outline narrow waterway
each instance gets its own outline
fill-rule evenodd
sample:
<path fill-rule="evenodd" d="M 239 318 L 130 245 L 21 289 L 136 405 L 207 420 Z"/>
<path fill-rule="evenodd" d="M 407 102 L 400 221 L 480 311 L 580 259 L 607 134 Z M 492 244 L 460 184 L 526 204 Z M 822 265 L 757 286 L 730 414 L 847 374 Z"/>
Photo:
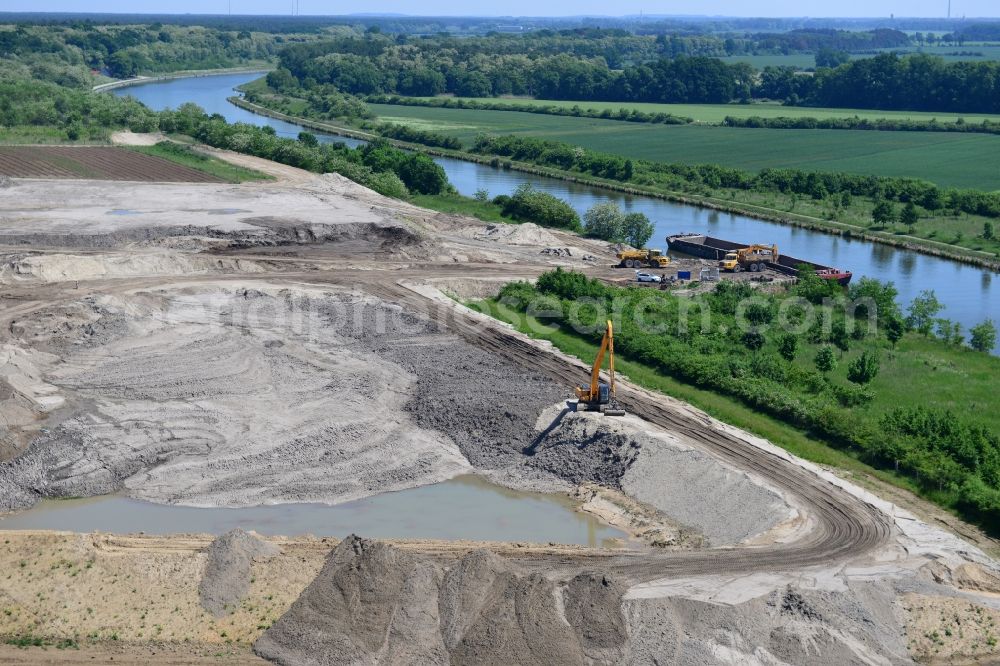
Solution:
<path fill-rule="evenodd" d="M 946 307 L 939 316 L 961 323 L 965 330 L 989 317 L 1000 323 L 1000 276 L 991 271 L 880 244 L 844 238 L 756 219 L 645 197 L 629 196 L 606 190 L 454 159 L 438 158 L 450 180 L 462 194 L 471 195 L 483 188 L 492 196 L 509 193 L 526 181 L 567 201 L 581 213 L 594 204 L 603 201 L 618 201 L 626 210 L 644 212 L 657 226 L 652 246 L 665 245 L 665 236 L 680 232 L 698 232 L 746 243 L 777 243 L 782 253 L 853 271 L 855 279 L 865 276 L 894 282 L 904 307 L 923 290 L 931 289 Z M 296 137 L 303 128 L 292 123 L 260 116 L 232 105 L 226 98 L 234 94 L 233 88 L 261 76 L 253 73 L 238 74 L 162 81 L 114 90 L 114 94 L 132 96 L 154 109 L 174 108 L 186 102 L 196 103 L 210 113 L 219 113 L 231 122 L 244 122 L 274 127 L 278 135 Z M 354 146 L 362 142 L 337 136 L 317 134 L 322 142 L 341 141 Z"/>
<path fill-rule="evenodd" d="M 562 496 L 513 491 L 469 475 L 432 485 L 409 489 L 334 506 L 318 504 L 285 504 L 237 508 L 202 508 L 153 504 L 116 495 L 70 500 L 44 500 L 33 509 L 0 519 L 0 530 L 28 530 L 39 529 L 84 532 L 167 534 L 182 533 L 221 534 L 238 527 L 268 535 L 298 536 L 306 534 L 341 537 L 354 533 L 371 538 L 421 538 L 451 540 L 460 539 L 572 544 L 591 546 L 608 545 L 609 540 L 625 534 L 603 524 L 593 516 L 575 510 L 570 500 Z"/>

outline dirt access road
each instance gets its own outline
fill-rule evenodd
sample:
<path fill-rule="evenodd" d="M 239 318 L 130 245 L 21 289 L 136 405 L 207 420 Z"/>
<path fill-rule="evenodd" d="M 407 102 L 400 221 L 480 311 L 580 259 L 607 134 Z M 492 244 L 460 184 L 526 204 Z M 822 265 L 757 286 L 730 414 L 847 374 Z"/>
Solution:
<path fill-rule="evenodd" d="M 557 265 L 587 271 L 614 260 L 606 245 L 530 226 L 482 225 L 387 200 L 336 177 L 294 173 L 276 182 L 241 186 L 16 182 L 0 194 L 1 343 L 7 362 L 0 399 L 7 464 L 0 465 L 0 499 L 22 508 L 43 495 L 97 494 L 121 490 L 166 503 L 203 502 L 315 501 L 420 485 L 472 468 L 506 484 L 564 489 L 586 480 L 627 491 L 626 472 L 640 468 L 645 444 L 599 417 L 593 424 L 560 414 L 537 435 L 535 421 L 587 374 L 583 364 L 463 307 L 444 292 L 463 298 L 488 295 L 510 279 L 530 278 Z M 755 640 L 794 663 L 817 650 L 782 634 L 793 620 L 822 635 L 819 664 L 846 660 L 906 661 L 891 608 L 903 589 L 924 593 L 951 585 L 949 595 L 970 594 L 952 573 L 966 564 L 992 566 L 976 549 L 927 527 L 896 507 L 680 402 L 622 382 L 619 397 L 647 426 L 773 492 L 799 516 L 791 529 L 708 549 L 601 551 L 501 548 L 503 563 L 471 551 L 458 555 L 426 544 L 412 551 L 349 542 L 323 563 L 318 550 L 295 590 L 286 590 L 284 622 L 274 630 L 248 623 L 240 640 L 265 640 L 267 653 L 281 662 L 297 631 L 312 636 L 327 630 L 313 624 L 376 611 L 379 617 L 408 617 L 415 598 L 438 598 L 447 613 L 456 613 L 455 596 L 512 579 L 511 598 L 551 599 L 556 583 L 564 588 L 570 611 L 529 604 L 528 616 L 569 612 L 588 597 L 610 614 L 629 627 L 601 648 L 560 635 L 561 620 L 550 629 L 597 661 L 647 663 L 646 657 L 724 661 L 752 655 Z M 397 582 L 406 599 L 384 590 L 364 608 L 331 608 L 323 583 L 301 588 L 323 566 L 317 580 L 352 586 L 354 574 Z M 419 635 L 434 655 L 468 656 L 478 626 L 496 625 L 482 609 L 468 612 L 470 626 L 437 639 L 435 631 L 405 626 L 397 636 Z M 375 411 L 389 430 L 375 442 L 359 436 L 330 388 L 330 374 L 342 381 L 369 371 L 346 412 Z M 166 595 L 197 575 L 204 554 L 191 545 L 149 585 Z M 63 609 L 38 605 L 37 597 L 58 599 L 45 577 L 26 580 L 4 592 L 26 609 L 58 619 Z M 397 431 L 418 439 L 427 455 L 402 468 L 386 464 L 384 450 Z M 545 437 L 564 420 L 586 430 L 594 446 L 570 446 Z M 348 637 L 316 648 L 322 654 L 361 658 Z M 350 460 L 367 455 L 377 473 L 358 487 Z M 731 645 L 713 631 L 761 617 L 740 630 L 748 644 Z M 370 336 L 380 317 L 402 312 L 401 330 Z M 267 318 L 234 320 L 232 307 L 258 302 Z M 196 640 L 224 642 L 192 615 Z M 542 659 L 548 640 L 512 657 Z M 654 467 L 650 483 L 670 483 L 672 469 Z M 616 598 L 600 600 L 599 576 L 607 576 Z M 267 461 L 254 488 L 247 460 Z M 699 620 L 724 597 L 728 615 Z M 20 547 L 31 553 L 46 536 L 28 534 Z M 344 459 L 311 459 L 308 453 L 340 451 Z M 688 642 L 655 633 L 667 623 Z M 346 305 L 349 316 L 339 324 L 329 313 Z M 136 212 L 125 220 L 107 214 L 118 208 Z M 232 490 L 218 495 L 220 469 Z M 783 589 L 804 586 L 809 602 Z M 330 609 L 319 616 L 303 611 L 317 604 Z M 239 359 L 228 371 L 214 357 Z M 423 410 L 419 399 L 429 395 L 439 402 Z M 164 436 L 152 427 L 161 422 L 172 425 Z M 274 418 L 248 419 L 247 410 Z M 286 433 L 270 432 L 276 418 Z M 324 469 L 318 480 L 302 471 Z M 541 445 L 525 453 L 533 436 Z"/>

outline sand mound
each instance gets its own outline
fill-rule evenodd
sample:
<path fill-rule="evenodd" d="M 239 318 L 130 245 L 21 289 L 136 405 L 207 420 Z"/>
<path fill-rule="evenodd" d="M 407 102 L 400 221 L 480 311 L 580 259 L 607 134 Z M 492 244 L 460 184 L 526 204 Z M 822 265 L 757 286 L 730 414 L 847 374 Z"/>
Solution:
<path fill-rule="evenodd" d="M 906 650 L 905 639 L 894 616 L 891 590 L 880 584 L 863 584 L 842 591 L 834 592 L 787 587 L 736 605 L 678 598 L 630 600 L 624 603 L 630 631 L 628 663 L 637 665 L 672 664 L 747 664 L 757 666 L 777 664 L 807 664 L 819 666 L 841 666 L 845 664 L 893 664 L 912 663 Z"/>
<path fill-rule="evenodd" d="M 255 643 L 256 654 L 281 664 L 370 664 L 393 663 L 452 664 L 580 664 L 590 659 L 602 664 L 620 660 L 626 636 L 620 606 L 624 586 L 605 577 L 581 575 L 563 586 L 540 575 L 526 573 L 488 551 L 474 551 L 446 570 L 442 564 L 352 536 L 333 549 L 322 571 L 287 612 Z"/>
<path fill-rule="evenodd" d="M 533 223 L 524 223 L 520 224 L 490 224 L 483 227 L 473 229 L 472 237 L 476 239 L 494 241 L 512 245 L 540 246 L 544 247 L 560 245 L 561 241 L 551 232 Z"/>
<path fill-rule="evenodd" d="M 8 255 L 0 265 L 0 283 L 9 283 L 25 281 L 48 282 L 160 275 L 189 275 L 195 273 L 262 273 L 267 268 L 260 262 L 235 258 L 201 256 L 183 252 L 147 252 L 145 253 L 106 255 L 54 254 L 38 255 Z"/>
<path fill-rule="evenodd" d="M 366 541 L 353 536 L 345 539 L 331 552 L 321 572 L 286 613 L 256 642 L 255 651 L 261 656 L 281 664 L 359 664 L 376 663 L 381 657 L 392 663 L 448 663 L 437 631 L 437 605 L 427 602 L 436 596 L 439 579 L 436 571 L 407 554 L 378 542 Z"/>
<path fill-rule="evenodd" d="M 249 593 L 251 582 L 251 568 L 254 561 L 271 558 L 281 553 L 278 547 L 240 529 L 236 529 L 215 539 L 209 547 L 205 569 L 199 588 L 201 605 L 215 616 L 221 617 L 241 602 Z"/>
<path fill-rule="evenodd" d="M 671 433 L 661 431 L 634 417 L 609 418 L 593 413 L 578 413 L 551 409 L 544 413 L 536 427 L 541 430 L 532 447 L 531 465 L 551 472 L 576 484 L 591 482 L 623 490 L 628 496 L 662 511 L 673 521 L 702 534 L 715 546 L 734 544 L 760 534 L 797 515 L 775 490 L 762 485 L 745 473 L 732 469 L 710 455 L 688 445 Z"/>

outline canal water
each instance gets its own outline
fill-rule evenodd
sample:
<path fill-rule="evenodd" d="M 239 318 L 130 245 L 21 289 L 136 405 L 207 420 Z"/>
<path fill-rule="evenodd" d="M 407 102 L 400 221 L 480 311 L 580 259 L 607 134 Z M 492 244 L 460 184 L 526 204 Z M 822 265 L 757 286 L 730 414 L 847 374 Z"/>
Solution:
<path fill-rule="evenodd" d="M 777 244 L 782 253 L 853 271 L 855 279 L 865 276 L 895 283 L 904 307 L 923 290 L 931 289 L 946 307 L 940 316 L 960 322 L 965 330 L 989 317 L 1000 323 L 1000 276 L 991 271 L 870 242 L 838 237 L 766 221 L 638 196 L 630 196 L 606 190 L 454 159 L 438 158 L 458 192 L 469 196 L 483 188 L 493 196 L 510 193 L 519 185 L 526 182 L 567 201 L 581 213 L 598 202 L 617 201 L 624 209 L 645 213 L 657 227 L 651 246 L 665 245 L 665 236 L 681 232 L 698 232 L 746 243 Z M 254 114 L 228 103 L 234 87 L 258 78 L 261 74 L 240 74 L 169 80 L 114 90 L 114 94 L 132 96 L 154 109 L 174 108 L 186 102 L 194 102 L 210 113 L 219 113 L 231 122 L 244 122 L 274 127 L 279 136 L 296 137 L 303 128 L 294 124 Z M 322 142 L 341 141 L 354 146 L 362 142 L 314 132 Z"/>
<path fill-rule="evenodd" d="M 369 538 L 420 538 L 450 540 L 465 539 L 602 546 L 625 534 L 601 523 L 591 515 L 577 511 L 569 499 L 560 495 L 520 492 L 497 486 L 470 474 L 436 484 L 395 492 L 334 506 L 319 504 L 283 504 L 241 508 L 201 508 L 155 504 L 115 495 L 73 500 L 44 500 L 32 509 L 0 519 L 0 530 L 53 530 L 88 532 L 165 534 L 184 533 L 221 534 L 238 527 L 268 535 L 300 536 L 305 534 L 340 537 L 353 533 Z"/>

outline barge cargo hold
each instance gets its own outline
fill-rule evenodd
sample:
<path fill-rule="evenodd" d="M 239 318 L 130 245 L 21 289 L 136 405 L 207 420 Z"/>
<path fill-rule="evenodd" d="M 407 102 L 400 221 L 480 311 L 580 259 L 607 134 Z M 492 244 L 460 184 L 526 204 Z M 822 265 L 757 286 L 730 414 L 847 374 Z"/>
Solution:
<path fill-rule="evenodd" d="M 728 253 L 742 248 L 749 247 L 750 244 L 733 242 L 701 234 L 677 234 L 666 238 L 670 250 L 698 257 L 716 260 L 720 260 Z M 793 276 L 797 275 L 799 267 L 804 265 L 813 269 L 820 278 L 834 280 L 845 287 L 853 277 L 851 272 L 780 254 L 776 262 L 768 262 L 767 267 L 780 273 Z"/>

